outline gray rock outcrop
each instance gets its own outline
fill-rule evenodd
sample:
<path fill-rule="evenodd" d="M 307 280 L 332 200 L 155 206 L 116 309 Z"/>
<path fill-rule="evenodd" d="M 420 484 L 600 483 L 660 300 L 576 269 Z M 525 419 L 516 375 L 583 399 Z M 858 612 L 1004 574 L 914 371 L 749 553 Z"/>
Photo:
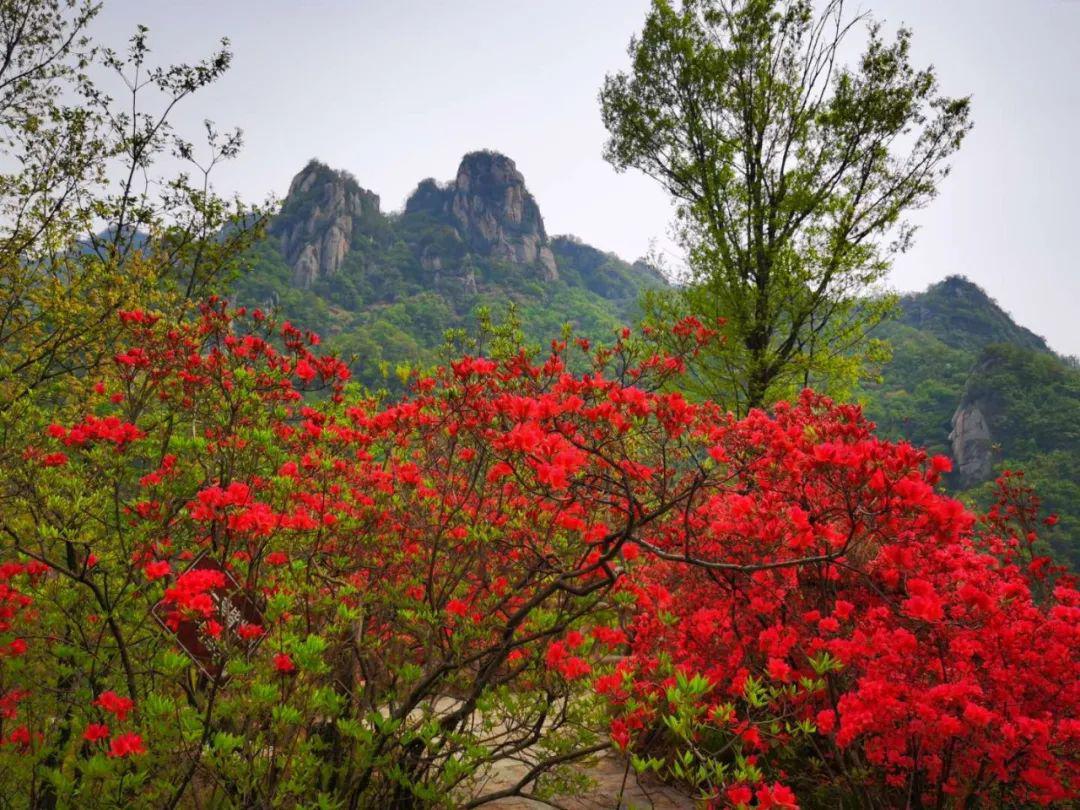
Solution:
<path fill-rule="evenodd" d="M 448 221 L 471 251 L 477 254 L 517 264 L 534 265 L 544 280 L 558 279 L 558 269 L 537 203 L 527 189 L 523 177 L 510 158 L 495 152 L 483 151 L 468 154 L 462 159 L 455 180 L 442 187 L 430 179 L 422 182 L 406 204 L 406 214 L 424 212 Z"/>
<path fill-rule="evenodd" d="M 346 172 L 335 171 L 316 161 L 311 161 L 292 181 L 282 212 L 275 220 L 271 231 L 280 238 L 281 250 L 286 262 L 292 267 L 294 285 L 308 288 L 319 278 L 333 275 L 340 269 L 353 244 L 355 230 L 363 218 L 379 212 L 379 199 L 376 194 L 360 187 L 354 178 Z"/>
<path fill-rule="evenodd" d="M 430 216 L 441 229 L 424 226 L 421 239 L 411 245 L 420 266 L 437 288 L 477 294 L 477 277 L 468 257 L 492 259 L 527 267 L 544 282 L 559 279 L 557 261 L 537 203 L 526 188 L 524 178 L 510 158 L 495 152 L 481 151 L 465 155 L 453 180 L 443 185 L 431 179 L 422 181 L 406 203 L 405 222 L 412 215 Z M 388 221 L 379 211 L 379 196 L 361 187 L 351 175 L 312 160 L 293 179 L 280 214 L 273 221 L 270 232 L 279 239 L 281 253 L 292 271 L 294 285 L 305 288 L 338 273 L 361 239 L 376 236 Z"/>
<path fill-rule="evenodd" d="M 967 488 L 987 480 L 993 476 L 993 443 L 988 420 L 978 403 L 962 403 L 952 417 L 949 438 L 955 463 L 955 471 L 961 488 Z"/>

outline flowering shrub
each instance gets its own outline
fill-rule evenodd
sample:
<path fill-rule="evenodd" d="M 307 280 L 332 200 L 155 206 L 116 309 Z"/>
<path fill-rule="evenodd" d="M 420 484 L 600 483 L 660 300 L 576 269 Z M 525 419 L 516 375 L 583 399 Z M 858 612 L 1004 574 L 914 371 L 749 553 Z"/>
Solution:
<path fill-rule="evenodd" d="M 702 496 L 652 542 L 661 560 L 640 569 L 626 587 L 638 598 L 631 655 L 596 685 L 618 711 L 611 727 L 616 744 L 639 751 L 638 767 L 662 770 L 699 788 L 721 806 L 793 807 L 796 792 L 804 806 L 998 807 L 1075 800 L 1080 790 L 1080 597 L 1073 582 L 1025 551 L 1035 540 L 1030 494 L 1005 480 L 1002 503 L 981 527 L 961 505 L 933 490 L 949 461 L 876 439 L 856 407 L 837 406 L 807 392 L 795 406 L 778 405 L 774 419 L 759 412 L 715 430 L 709 454 L 732 477 L 725 492 Z M 753 560 L 762 568 L 748 575 L 738 569 Z M 790 566 L 793 555 L 813 559 Z"/>
<path fill-rule="evenodd" d="M 141 312 L 121 316 L 130 343 L 96 383 L 83 415 L 43 426 L 8 479 L 4 642 L 13 653 L 0 659 L 0 689 L 4 702 L 3 791 L 77 805 L 101 794 L 154 807 L 324 804 L 372 807 L 477 803 L 492 796 L 571 788 L 581 777 L 565 764 L 609 746 L 589 677 L 625 638 L 617 624 L 631 597 L 611 590 L 634 554 L 626 540 L 639 528 L 670 518 L 701 479 L 690 437 L 696 409 L 656 387 L 681 369 L 680 357 L 639 357 L 627 342 L 594 354 L 596 373 L 567 374 L 562 344 L 538 366 L 519 353 L 504 359 L 465 358 L 417 385 L 413 398 L 387 406 L 347 388 L 346 366 L 316 352 L 317 337 L 211 302 L 193 324 L 173 325 Z M 519 783 L 487 787 L 492 765 L 511 756 L 525 765 Z M 685 334 L 684 352 L 709 336 L 699 329 Z"/>
<path fill-rule="evenodd" d="M 11 800 L 50 805 L 399 807 L 478 804 L 509 795 L 545 796 L 580 786 L 579 759 L 615 744 L 635 752 L 637 764 L 689 781 L 717 803 L 766 807 L 857 796 L 880 805 L 909 794 L 926 803 L 1007 796 L 1046 802 L 1075 793 L 1078 602 L 1069 582 L 1045 568 L 1038 595 L 994 518 L 976 533 L 971 515 L 932 489 L 943 466 L 909 447 L 878 442 L 855 410 L 808 395 L 797 405 L 739 420 L 664 388 L 712 332 L 693 321 L 675 326 L 673 355 L 645 356 L 627 334 L 606 350 L 555 343 L 549 356 L 465 357 L 416 382 L 412 397 L 386 405 L 349 386 L 344 364 L 317 351 L 317 337 L 211 301 L 194 322 L 170 323 L 142 311 L 122 313 L 127 344 L 99 376 L 79 415 L 43 420 L 5 474 L 0 600 L 0 787 Z M 581 375 L 566 370 L 570 350 L 586 354 L 592 367 Z M 490 780 L 497 762 L 520 765 L 510 784 Z"/>

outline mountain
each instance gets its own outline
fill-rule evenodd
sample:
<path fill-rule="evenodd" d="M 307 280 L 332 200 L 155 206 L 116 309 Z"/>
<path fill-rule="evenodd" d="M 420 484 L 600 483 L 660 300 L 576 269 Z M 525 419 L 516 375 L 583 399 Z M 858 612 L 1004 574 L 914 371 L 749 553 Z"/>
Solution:
<path fill-rule="evenodd" d="M 979 287 L 964 276 L 954 275 L 932 285 L 924 292 L 904 296 L 901 300 L 901 312 L 899 323 L 932 335 L 951 348 L 977 352 L 989 344 L 1004 343 L 1049 353 L 1049 348 L 1044 339 L 1026 328 L 1015 323 L 1011 316 Z"/>
<path fill-rule="evenodd" d="M 861 393 L 867 413 L 886 437 L 906 440 L 952 457 L 955 469 L 948 482 L 950 489 L 963 498 L 985 507 L 992 496 L 992 481 L 1002 469 L 1021 469 L 1043 499 L 1047 509 L 1058 513 L 1061 520 L 1050 541 L 1057 555 L 1080 569 L 1080 369 L 1075 359 L 1057 356 L 1040 336 L 1017 324 L 992 298 L 968 279 L 954 275 L 920 293 L 902 297 L 899 318 L 881 325 L 876 334 L 892 343 L 893 358 L 881 371 L 881 382 L 866 386 Z"/>
<path fill-rule="evenodd" d="M 635 321 L 641 290 L 667 284 L 660 272 L 643 262 L 629 263 L 568 236 L 548 236 L 539 207 L 512 159 L 496 152 L 478 151 L 464 156 L 452 181 L 440 182 L 430 178 L 420 182 L 400 212 L 382 212 L 378 195 L 360 186 L 357 178 L 312 159 L 294 178 L 279 213 L 270 224 L 267 238 L 253 250 L 252 269 L 238 280 L 233 294 L 240 303 L 273 307 L 295 323 L 321 332 L 336 350 L 355 358 L 356 377 L 370 385 L 395 386 L 391 371 L 397 366 L 433 363 L 447 330 L 475 328 L 477 307 L 487 307 L 498 319 L 514 304 L 528 340 L 547 343 L 568 322 L 577 334 L 605 338 L 618 326 Z"/>

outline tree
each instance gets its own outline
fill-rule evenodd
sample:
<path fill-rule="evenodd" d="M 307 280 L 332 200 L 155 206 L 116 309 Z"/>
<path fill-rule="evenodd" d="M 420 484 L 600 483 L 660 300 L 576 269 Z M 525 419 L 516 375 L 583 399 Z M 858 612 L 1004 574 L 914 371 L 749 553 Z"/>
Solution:
<path fill-rule="evenodd" d="M 887 43 L 878 24 L 846 14 L 843 0 L 829 0 L 817 13 L 811 0 L 687 0 L 678 8 L 668 0 L 654 0 L 641 34 L 630 41 L 630 71 L 608 75 L 600 94 L 603 120 L 610 135 L 604 155 L 617 169 L 637 168 L 661 183 L 677 205 L 677 236 L 688 254 L 689 285 L 668 296 L 653 296 L 649 307 L 658 318 L 691 311 L 710 324 L 723 317 L 726 341 L 692 367 L 699 390 L 740 412 L 788 396 L 795 386 L 851 376 L 869 328 L 888 311 L 889 299 L 871 296 L 887 270 L 891 256 L 908 245 L 913 232 L 903 217 L 931 200 L 969 126 L 969 99 L 942 97 L 932 68 L 917 70 L 909 63 L 910 31 L 902 29 Z M 840 66 L 853 31 L 867 21 L 865 49 L 854 68 Z"/>
<path fill-rule="evenodd" d="M 6 172 L 0 173 L 0 421 L 18 423 L 37 395 L 55 404 L 63 395 L 56 386 L 72 386 L 110 355 L 117 330 L 116 312 L 127 307 L 179 311 L 206 295 L 233 271 L 262 224 L 260 212 L 214 194 L 209 176 L 220 161 L 235 157 L 241 144 L 240 132 L 222 133 L 206 122 L 207 148 L 200 150 L 172 128 L 170 117 L 180 103 L 222 77 L 232 60 L 227 40 L 209 57 L 194 64 L 154 65 L 149 60 L 148 30 L 139 26 L 124 54 L 94 45 L 86 34 L 99 5 L 75 0 L 33 0 L 0 3 L 0 43 L 6 56 L 0 63 L 0 151 Z M 91 80 L 91 72 L 114 80 L 127 91 L 123 99 L 114 99 Z M 163 153 L 179 159 L 182 170 L 167 175 L 157 166 Z"/>
<path fill-rule="evenodd" d="M 138 28 L 123 55 L 95 45 L 86 34 L 99 6 L 90 0 L 1 0 L 0 5 L 0 329 L 0 508 L 5 526 L 0 553 L 7 567 L 0 577 L 0 633 L 6 634 L 24 599 L 9 580 L 23 568 L 13 547 L 37 518 L 19 502 L 21 456 L 46 425 L 75 418 L 93 398 L 98 369 L 112 362 L 125 326 L 118 313 L 145 309 L 181 322 L 194 304 L 234 271 L 262 223 L 260 213 L 215 195 L 209 179 L 216 164 L 237 154 L 240 133 L 220 134 L 207 123 L 208 148 L 198 148 L 170 126 L 175 107 L 223 75 L 231 61 L 227 44 L 198 63 L 157 66 L 151 63 L 146 29 Z M 59 748 L 37 748 L 34 772 L 23 772 L 28 806 L 56 807 L 65 786 L 48 778 L 57 769 Z M 61 706 L 70 705 L 80 687 L 76 664 L 61 653 L 52 666 L 36 673 L 34 686 Z M 68 650 L 83 631 L 68 623 L 49 627 L 47 639 L 57 651 Z M 80 560 L 89 531 L 70 534 L 58 544 L 64 561 Z M 0 716 L 10 729 L 11 707 L 20 694 L 6 675 L 0 683 Z M 51 711 L 59 738 L 73 742 L 75 730 L 64 711 Z M 125 88 L 123 99 L 114 99 L 92 80 L 103 76 Z M 171 152 L 182 168 L 174 174 L 161 171 L 159 161 Z M 132 738 L 119 737 L 117 751 L 133 752 L 137 746 Z M 120 619 L 105 609 L 102 627 L 116 628 Z"/>

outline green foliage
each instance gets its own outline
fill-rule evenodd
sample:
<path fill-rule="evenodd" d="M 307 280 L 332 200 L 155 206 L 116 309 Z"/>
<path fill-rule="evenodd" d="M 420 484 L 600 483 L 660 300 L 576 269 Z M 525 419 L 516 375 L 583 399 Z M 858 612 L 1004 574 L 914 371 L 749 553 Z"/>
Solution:
<path fill-rule="evenodd" d="M 1015 323 L 1008 313 L 1004 310 L 979 287 L 962 275 L 954 275 L 932 285 L 925 292 L 903 296 L 901 322 L 934 337 L 953 349 L 975 352 L 992 343 L 1004 343 L 1035 350 L 1049 351 L 1045 340 L 1029 330 Z"/>
<path fill-rule="evenodd" d="M 1023 470 L 1027 484 L 1033 487 L 1048 511 L 1059 514 L 1061 521 L 1049 536 L 1052 550 L 1080 571 L 1080 372 L 1054 355 L 1008 344 L 994 344 L 984 350 L 967 384 L 964 401 L 978 403 L 989 421 L 994 442 L 995 468 Z M 983 484 L 970 493 L 978 506 L 986 506 L 992 501 L 993 492 L 990 484 Z"/>
<path fill-rule="evenodd" d="M 759 766 L 754 745 L 746 743 L 752 739 L 770 739 L 777 745 L 776 758 L 795 767 L 807 767 L 806 745 L 816 729 L 811 721 L 775 712 L 776 706 L 792 699 L 805 700 L 826 689 L 826 680 L 805 678 L 800 684 L 784 684 L 748 677 L 741 695 L 733 700 L 731 695 L 719 695 L 708 679 L 700 674 L 690 675 L 666 662 L 660 665 L 674 682 L 657 703 L 658 727 L 647 756 L 631 754 L 631 766 L 639 773 L 653 771 L 692 790 L 704 802 L 717 796 L 725 786 L 734 783 L 753 784 L 762 782 L 766 776 Z M 811 661 L 820 675 L 839 668 L 839 663 L 825 653 Z M 739 723 L 733 721 L 737 715 L 748 719 Z"/>
<path fill-rule="evenodd" d="M 881 367 L 879 380 L 865 383 L 860 390 L 869 414 L 884 435 L 896 440 L 903 439 L 938 454 L 949 454 L 950 420 L 962 397 L 965 383 L 976 358 L 969 352 L 951 348 L 934 335 L 899 322 L 887 322 L 875 330 L 875 334 L 889 342 L 893 357 Z"/>
<path fill-rule="evenodd" d="M 236 280 L 233 293 L 238 303 L 274 309 L 300 327 L 321 332 L 331 348 L 350 360 L 354 376 L 368 388 L 400 392 L 404 384 L 396 370 L 430 367 L 438 361 L 447 332 L 477 332 L 479 310 L 485 310 L 487 318 L 499 322 L 513 314 L 522 327 L 524 342 L 543 347 L 569 324 L 575 334 L 602 339 L 639 318 L 638 299 L 642 289 L 663 289 L 667 284 L 660 272 L 641 261 L 632 265 L 570 237 L 557 237 L 550 242 L 560 271 L 558 280 L 544 280 L 533 266 L 502 261 L 470 252 L 436 204 L 425 205 L 425 188 L 432 196 L 441 193 L 433 181 L 424 181 L 413 196 L 405 213 L 394 216 L 366 213 L 354 230 L 351 250 L 337 274 L 318 278 L 308 290 L 294 285 L 293 274 L 272 234 L 250 251 L 251 270 Z M 270 230 L 273 234 L 306 215 L 304 194 L 290 195 Z"/>
<path fill-rule="evenodd" d="M 886 438 L 907 440 L 934 453 L 950 455 L 951 418 L 961 404 L 977 406 L 987 420 L 993 444 L 993 465 L 996 472 L 1008 469 L 1024 470 L 1026 482 L 1043 498 L 1046 509 L 1060 515 L 1060 523 L 1050 535 L 1050 544 L 1057 557 L 1080 569 L 1080 371 L 1071 362 L 1052 353 L 1039 336 L 1016 324 L 986 293 L 963 277 L 949 277 L 920 294 L 902 297 L 900 317 L 875 329 L 875 335 L 892 344 L 892 358 L 882 366 L 878 381 L 864 384 L 859 392 L 867 411 Z M 950 481 L 954 492 L 977 507 L 986 508 L 993 500 L 993 482 L 962 483 L 955 474 Z"/>
<path fill-rule="evenodd" d="M 667 0 L 654 0 L 642 31 L 630 44 L 631 70 L 608 77 L 601 92 L 603 118 L 610 135 L 605 156 L 618 169 L 636 168 L 658 181 L 677 204 L 679 236 L 690 260 L 691 282 L 674 300 L 659 301 L 656 314 L 691 313 L 710 326 L 723 317 L 726 341 L 702 356 L 698 375 L 710 394 L 738 412 L 783 398 L 801 383 L 837 377 L 850 385 L 867 331 L 888 311 L 888 299 L 864 300 L 885 275 L 892 255 L 911 239 L 903 217 L 933 198 L 951 157 L 969 128 L 967 99 L 940 96 L 932 67 L 918 71 L 910 64 L 910 32 L 903 28 L 887 43 L 876 24 L 869 24 L 861 57 L 853 68 L 841 66 L 851 33 L 864 17 L 851 18 L 839 0 L 817 6 L 809 0 L 686 0 L 678 7 Z"/>
<path fill-rule="evenodd" d="M 635 301 L 643 290 L 667 288 L 667 283 L 661 272 L 642 260 L 630 265 L 613 254 L 601 252 L 571 235 L 553 237 L 552 248 L 557 260 L 560 276 L 570 287 L 582 287 L 603 298 L 623 302 Z"/>

